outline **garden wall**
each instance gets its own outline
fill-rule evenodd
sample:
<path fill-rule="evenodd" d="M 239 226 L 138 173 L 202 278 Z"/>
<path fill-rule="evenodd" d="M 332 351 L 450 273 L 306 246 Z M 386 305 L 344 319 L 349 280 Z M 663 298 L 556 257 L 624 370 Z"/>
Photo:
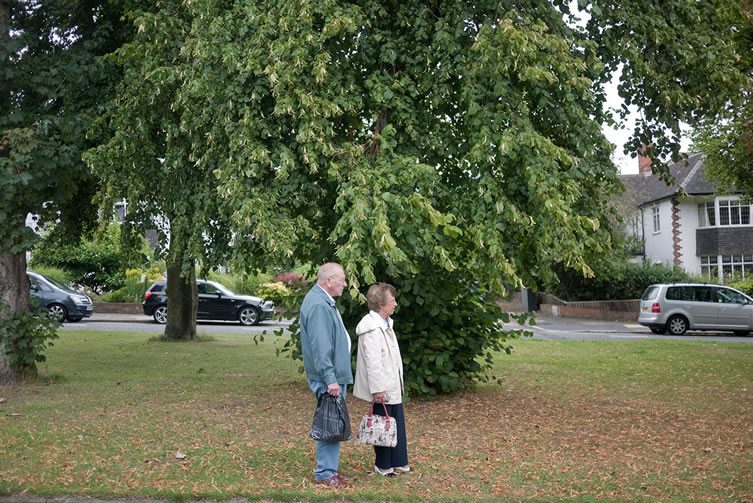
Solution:
<path fill-rule="evenodd" d="M 94 313 L 123 314 L 143 314 L 142 303 L 130 303 L 98 302 L 94 302 Z"/>
<path fill-rule="evenodd" d="M 544 315 L 594 319 L 608 321 L 637 321 L 640 307 L 640 299 L 621 300 L 568 302 L 547 294 L 541 294 L 539 312 Z"/>

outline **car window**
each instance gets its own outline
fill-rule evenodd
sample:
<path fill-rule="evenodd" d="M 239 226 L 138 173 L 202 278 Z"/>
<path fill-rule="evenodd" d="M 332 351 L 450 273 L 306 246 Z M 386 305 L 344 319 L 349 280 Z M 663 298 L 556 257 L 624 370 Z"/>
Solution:
<path fill-rule="evenodd" d="M 694 300 L 694 296 L 693 287 L 683 286 L 673 286 L 668 288 L 665 296 L 667 300 L 692 301 Z"/>
<path fill-rule="evenodd" d="M 211 282 L 213 283 L 208 283 L 215 287 L 218 291 L 228 296 L 231 296 L 236 295 L 233 292 L 223 285 L 217 283 Z"/>
<path fill-rule="evenodd" d="M 698 302 L 713 302 L 714 296 L 712 287 L 702 286 L 697 287 L 692 287 L 693 293 L 693 297 L 691 300 Z"/>
<path fill-rule="evenodd" d="M 717 301 L 721 303 L 736 304 L 745 304 L 745 297 L 738 292 L 724 288 L 720 288 L 716 290 L 717 297 Z"/>
<path fill-rule="evenodd" d="M 220 293 L 220 290 L 208 283 L 198 283 L 197 285 L 198 293 L 201 294 L 215 294 Z"/>
<path fill-rule="evenodd" d="M 53 279 L 48 277 L 44 277 L 44 279 L 52 285 L 60 289 L 64 290 L 68 289 L 68 287 L 57 281 Z M 40 283 L 44 283 L 46 281 L 40 281 Z"/>
<path fill-rule="evenodd" d="M 30 284 L 36 286 L 38 290 L 46 292 L 52 292 L 53 290 L 51 287 L 44 282 L 33 276 L 26 276 L 29 278 Z"/>
<path fill-rule="evenodd" d="M 649 300 L 653 300 L 657 298 L 660 287 L 656 285 L 652 285 L 646 289 L 641 299 L 645 301 Z"/>
<path fill-rule="evenodd" d="M 160 292 L 164 290 L 165 285 L 163 284 L 154 284 L 151 288 L 150 290 L 153 292 Z"/>

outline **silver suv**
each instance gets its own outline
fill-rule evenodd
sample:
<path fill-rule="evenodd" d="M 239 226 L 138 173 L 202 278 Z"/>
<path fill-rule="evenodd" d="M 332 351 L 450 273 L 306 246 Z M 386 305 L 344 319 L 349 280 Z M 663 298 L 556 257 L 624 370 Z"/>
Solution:
<path fill-rule="evenodd" d="M 659 334 L 683 335 L 689 330 L 702 330 L 731 331 L 738 335 L 747 335 L 753 328 L 753 299 L 743 293 L 725 286 L 709 284 L 675 283 L 650 285 L 644 292 L 640 304 L 639 324 L 649 327 L 652 332 Z"/>

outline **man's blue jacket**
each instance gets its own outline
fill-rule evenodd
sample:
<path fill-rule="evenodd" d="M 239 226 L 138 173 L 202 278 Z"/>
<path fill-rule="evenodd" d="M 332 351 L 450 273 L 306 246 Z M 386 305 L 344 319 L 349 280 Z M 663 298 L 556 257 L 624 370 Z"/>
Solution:
<path fill-rule="evenodd" d="M 305 297 L 300 311 L 301 343 L 305 370 L 309 379 L 327 384 L 353 384 L 353 378 L 348 340 L 349 336 L 342 325 L 334 302 L 319 285 L 314 285 Z"/>

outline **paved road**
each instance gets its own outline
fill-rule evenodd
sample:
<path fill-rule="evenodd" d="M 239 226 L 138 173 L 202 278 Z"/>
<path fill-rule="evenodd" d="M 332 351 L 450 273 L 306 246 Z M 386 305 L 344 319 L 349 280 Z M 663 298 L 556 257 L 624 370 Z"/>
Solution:
<path fill-rule="evenodd" d="M 636 323 L 612 322 L 574 318 L 537 316 L 537 323 L 531 330 L 536 338 L 555 340 L 633 340 L 648 339 L 701 340 L 705 341 L 753 343 L 753 337 L 736 337 L 732 333 L 690 332 L 684 336 L 657 335 L 650 332 L 648 328 L 640 326 Z M 142 315 L 95 313 L 92 317 L 77 323 L 65 323 L 62 330 L 126 331 L 159 334 L 163 333 L 164 327 L 153 322 L 152 318 Z M 197 330 L 201 333 L 258 333 L 286 328 L 290 324 L 290 320 L 281 321 L 265 321 L 256 326 L 246 327 L 236 322 L 198 322 Z M 508 328 L 521 328 L 515 323 L 509 323 Z"/>
<path fill-rule="evenodd" d="M 164 325 L 160 325 L 154 322 L 152 318 L 144 315 L 132 314 L 95 313 L 91 317 L 75 323 L 65 322 L 61 330 L 125 331 L 130 332 L 137 332 L 155 334 L 160 334 L 164 332 Z M 260 333 L 264 331 L 268 332 L 285 328 L 290 324 L 290 320 L 280 322 L 275 320 L 273 321 L 264 321 L 255 326 L 244 326 L 237 322 L 209 321 L 199 321 L 197 325 L 197 332 L 202 333 Z"/>
<path fill-rule="evenodd" d="M 636 322 L 612 322 L 574 318 L 537 316 L 537 324 L 532 329 L 535 338 L 554 340 L 631 340 L 650 339 L 673 340 L 700 340 L 704 341 L 753 343 L 753 336 L 739 337 L 729 332 L 707 332 L 699 331 L 689 332 L 683 336 L 658 335 L 653 333 L 646 327 L 641 326 Z"/>

